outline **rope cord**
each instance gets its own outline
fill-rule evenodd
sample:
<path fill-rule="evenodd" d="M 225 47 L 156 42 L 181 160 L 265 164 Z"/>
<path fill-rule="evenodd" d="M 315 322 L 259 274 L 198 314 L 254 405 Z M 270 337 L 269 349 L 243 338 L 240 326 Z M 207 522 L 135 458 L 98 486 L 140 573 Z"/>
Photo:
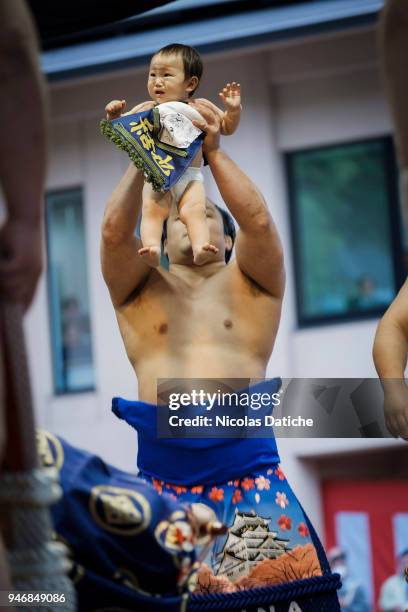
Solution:
<path fill-rule="evenodd" d="M 189 611 L 222 610 L 226 610 L 241 609 L 250 606 L 277 603 L 318 594 L 333 593 L 340 587 L 340 578 L 338 574 L 333 574 L 329 576 L 315 577 L 274 586 L 272 587 L 263 587 L 229 593 L 214 593 L 203 595 L 192 595 L 189 604 Z"/>

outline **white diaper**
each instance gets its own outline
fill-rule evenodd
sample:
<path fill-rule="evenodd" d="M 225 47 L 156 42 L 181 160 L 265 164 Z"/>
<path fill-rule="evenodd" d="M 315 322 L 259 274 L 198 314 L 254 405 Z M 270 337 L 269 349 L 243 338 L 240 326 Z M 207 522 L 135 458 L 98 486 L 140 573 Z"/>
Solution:
<path fill-rule="evenodd" d="M 190 182 L 195 181 L 204 182 L 204 178 L 200 168 L 198 167 L 193 167 L 189 166 L 184 172 L 180 178 L 176 183 L 170 190 L 170 191 L 177 205 L 181 199 L 186 189 Z"/>

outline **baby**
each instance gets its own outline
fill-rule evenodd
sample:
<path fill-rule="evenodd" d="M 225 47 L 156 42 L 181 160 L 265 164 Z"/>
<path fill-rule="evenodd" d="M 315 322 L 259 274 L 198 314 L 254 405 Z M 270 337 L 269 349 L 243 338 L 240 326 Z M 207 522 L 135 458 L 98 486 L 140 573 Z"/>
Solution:
<path fill-rule="evenodd" d="M 151 266 L 156 267 L 160 264 L 160 247 L 164 221 L 168 218 L 173 196 L 177 205 L 180 219 L 186 226 L 191 243 L 195 265 L 202 265 L 214 257 L 218 250 L 210 241 L 209 231 L 206 220 L 206 198 L 201 170 L 202 154 L 201 146 L 191 163 L 174 186 L 168 191 L 160 192 L 154 191 L 152 185 L 146 181 L 143 190 L 143 198 L 141 228 L 141 237 L 143 246 L 139 251 L 140 256 Z M 112 100 L 105 108 L 108 120 L 113 120 L 125 115 L 149 110 L 158 105 L 167 104 L 160 109 L 167 111 L 161 117 L 169 113 L 168 133 L 173 134 L 177 132 L 177 122 L 171 123 L 171 117 L 178 113 L 188 118 L 190 136 L 195 131 L 194 139 L 201 132 L 197 126 L 202 120 L 201 115 L 186 102 L 193 95 L 199 84 L 203 70 L 202 58 L 194 48 L 180 44 L 171 44 L 159 50 L 151 59 L 147 88 L 152 100 L 138 105 L 128 113 L 124 113 L 126 105 L 125 100 Z M 227 111 L 219 110 L 221 122 L 221 134 L 228 135 L 234 133 L 239 124 L 241 108 L 240 85 L 234 82 L 227 84 L 219 94 Z"/>

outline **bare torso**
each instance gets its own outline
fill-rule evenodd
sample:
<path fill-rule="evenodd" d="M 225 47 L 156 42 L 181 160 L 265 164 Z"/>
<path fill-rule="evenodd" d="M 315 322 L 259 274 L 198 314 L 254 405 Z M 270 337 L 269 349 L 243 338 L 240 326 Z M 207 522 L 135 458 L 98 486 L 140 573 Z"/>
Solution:
<path fill-rule="evenodd" d="M 281 300 L 273 297 L 247 278 L 233 260 L 229 265 L 221 266 L 209 277 L 199 277 L 186 280 L 161 268 L 152 270 L 143 286 L 122 306 L 116 309 L 117 318 L 127 354 L 137 376 L 140 400 L 157 403 L 157 378 L 262 378 L 273 347 L 280 319 Z"/>

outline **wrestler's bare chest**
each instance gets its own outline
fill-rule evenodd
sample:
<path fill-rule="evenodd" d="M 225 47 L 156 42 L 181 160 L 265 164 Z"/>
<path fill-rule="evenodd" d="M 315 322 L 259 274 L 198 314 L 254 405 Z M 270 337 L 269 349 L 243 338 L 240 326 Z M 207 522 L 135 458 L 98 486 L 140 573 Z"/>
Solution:
<path fill-rule="evenodd" d="M 145 285 L 126 306 L 117 311 L 118 321 L 128 356 L 134 367 L 138 376 L 147 370 L 157 372 L 161 377 L 220 376 L 234 375 L 229 371 L 234 363 L 234 373 L 240 363 L 257 363 L 252 376 L 258 376 L 269 359 L 278 328 L 281 302 L 276 300 L 246 279 L 233 263 L 214 275 L 191 284 L 168 273 L 152 273 Z"/>

